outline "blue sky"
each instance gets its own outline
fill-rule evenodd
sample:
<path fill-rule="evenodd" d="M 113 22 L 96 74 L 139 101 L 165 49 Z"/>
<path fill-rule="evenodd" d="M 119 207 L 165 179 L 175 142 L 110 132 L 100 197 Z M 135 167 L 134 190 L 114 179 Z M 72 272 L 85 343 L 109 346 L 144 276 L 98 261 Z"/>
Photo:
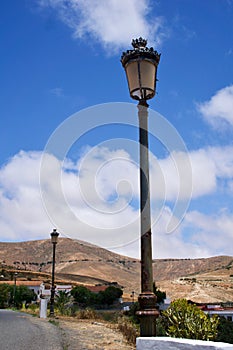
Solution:
<path fill-rule="evenodd" d="M 121 53 L 131 47 L 131 39 L 142 36 L 148 39 L 148 45 L 162 53 L 158 71 L 157 95 L 149 102 L 151 110 L 149 119 L 151 159 L 151 190 L 154 257 L 203 257 L 221 254 L 232 255 L 233 223 L 233 77 L 233 0 L 180 0 L 148 1 L 127 0 L 123 2 L 111 0 L 12 0 L 2 2 L 0 15 L 1 27 L 0 37 L 2 53 L 1 57 L 0 150 L 0 241 L 13 241 L 48 238 L 53 227 L 57 227 L 62 236 L 86 240 L 123 254 L 138 257 L 139 253 L 137 124 L 136 103 L 130 99 L 124 71 L 120 62 Z M 170 146 L 171 140 L 176 144 L 182 139 L 185 147 L 176 151 Z M 167 226 L 172 216 L 177 225 L 172 233 L 168 233 Z M 174 210 L 176 201 L 182 205 L 180 214 Z M 163 124 L 165 129 L 164 139 L 158 140 Z M 48 155 L 52 145 L 56 145 L 56 153 Z"/>

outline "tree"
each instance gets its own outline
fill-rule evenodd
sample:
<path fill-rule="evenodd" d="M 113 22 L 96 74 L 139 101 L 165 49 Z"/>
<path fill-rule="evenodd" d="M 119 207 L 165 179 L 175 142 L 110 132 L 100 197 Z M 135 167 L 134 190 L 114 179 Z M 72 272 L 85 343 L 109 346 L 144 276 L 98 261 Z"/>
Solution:
<path fill-rule="evenodd" d="M 14 306 L 18 307 L 22 307 L 23 302 L 30 303 L 36 298 L 36 294 L 26 286 L 22 285 L 18 286 L 13 286 L 11 285 L 10 287 L 11 301 L 14 302 Z"/>
<path fill-rule="evenodd" d="M 113 302 L 117 299 L 118 299 L 122 296 L 123 292 L 121 289 L 113 286 L 110 286 L 106 288 L 105 291 L 101 292 L 100 291 L 102 298 L 102 304 L 106 304 L 109 305 L 113 304 Z"/>
<path fill-rule="evenodd" d="M 116 287 L 112 286 L 107 287 L 105 291 L 101 291 L 98 293 L 91 292 L 90 290 L 83 286 L 77 286 L 72 289 L 71 294 L 76 302 L 77 302 L 83 305 L 83 306 L 102 305 L 106 304 L 109 305 L 113 304 L 114 301 L 122 296 L 123 293 L 121 289 Z"/>
<path fill-rule="evenodd" d="M 31 303 L 34 299 L 35 301 L 37 296 L 36 296 L 35 292 L 28 288 L 28 287 L 22 285 L 20 286 L 19 287 L 19 295 L 22 302 L 25 301 L 27 303 Z"/>
<path fill-rule="evenodd" d="M 153 284 L 153 291 L 157 298 L 157 303 L 163 303 L 164 299 L 166 299 L 166 292 L 163 292 L 158 289 L 157 288 L 155 284 L 155 281 Z"/>
<path fill-rule="evenodd" d="M 225 319 L 225 317 L 220 317 L 219 319 L 219 323 L 217 331 L 218 331 L 216 341 L 220 342 L 224 342 L 228 343 L 233 344 L 233 322 L 229 320 Z"/>
<path fill-rule="evenodd" d="M 6 284 L 2 284 L 1 286 L 0 284 L 0 307 L 6 307 L 14 304 L 14 306 L 19 307 L 21 307 L 23 302 L 29 303 L 36 298 L 36 294 L 31 290 L 27 287 L 22 285 L 20 286 Z"/>
<path fill-rule="evenodd" d="M 126 312 L 126 315 L 128 315 L 130 319 L 133 323 L 138 324 L 140 323 L 140 319 L 137 315 L 137 313 L 140 309 L 139 302 L 137 301 L 131 304 L 128 312 Z"/>
<path fill-rule="evenodd" d="M 10 291 L 9 284 L 5 284 L 5 283 L 0 285 L 0 308 L 3 308 L 8 306 L 9 305 L 10 297 Z"/>
<path fill-rule="evenodd" d="M 91 293 L 93 293 L 86 288 L 87 287 L 81 286 L 76 286 L 71 290 L 71 294 L 76 302 L 81 303 L 79 304 L 84 304 L 85 306 L 90 304 L 91 297 Z"/>
<path fill-rule="evenodd" d="M 211 318 L 207 315 L 194 304 L 188 304 L 187 300 L 183 299 L 179 299 L 172 302 L 168 309 L 162 313 L 162 321 L 167 335 L 173 337 L 206 340 L 215 340 L 217 336 L 217 330 L 219 321 L 217 316 L 214 316 Z"/>

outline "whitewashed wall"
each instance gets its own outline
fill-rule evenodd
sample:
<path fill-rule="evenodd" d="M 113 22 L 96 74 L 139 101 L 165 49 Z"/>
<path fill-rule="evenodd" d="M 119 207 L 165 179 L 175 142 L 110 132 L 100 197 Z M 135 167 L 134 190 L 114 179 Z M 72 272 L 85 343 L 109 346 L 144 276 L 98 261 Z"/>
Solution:
<path fill-rule="evenodd" d="M 233 350 L 233 344 L 222 343 L 218 342 L 206 341 L 195 340 L 185 339 L 181 339 L 166 337 L 139 337 L 137 339 L 136 350 Z"/>

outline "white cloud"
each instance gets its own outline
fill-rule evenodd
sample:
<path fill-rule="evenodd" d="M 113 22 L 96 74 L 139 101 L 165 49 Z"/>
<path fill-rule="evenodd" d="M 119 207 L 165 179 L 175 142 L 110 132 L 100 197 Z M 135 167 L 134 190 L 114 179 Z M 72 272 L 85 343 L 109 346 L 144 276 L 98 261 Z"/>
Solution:
<path fill-rule="evenodd" d="M 166 158 L 156 160 L 151 157 L 151 171 L 150 175 L 151 179 L 151 193 L 152 199 L 165 199 L 169 201 L 174 201 L 178 196 L 182 200 L 188 199 L 189 196 L 193 199 L 207 195 L 217 193 L 218 189 L 218 181 L 225 180 L 225 191 L 228 191 L 232 187 L 233 175 L 233 146 L 227 146 L 225 147 L 209 147 L 189 152 L 189 154 L 185 154 L 181 152 L 173 152 Z M 185 168 L 187 160 L 187 156 L 191 166 L 191 174 Z M 178 169 L 183 169 L 182 174 Z M 190 183 L 192 187 L 192 191 L 190 191 Z"/>
<path fill-rule="evenodd" d="M 175 231 L 171 234 L 166 234 L 167 228 L 167 224 L 170 219 L 172 212 L 169 207 L 165 206 L 163 212 L 158 219 L 154 225 L 152 225 L 152 248 L 153 258 L 176 258 L 197 257 L 205 255 L 208 256 L 207 252 L 206 252 L 198 246 L 184 240 L 182 234 L 180 227 Z M 120 245 L 110 250 L 120 254 L 140 258 L 140 235 L 136 227 L 137 232 L 135 235 L 133 240 L 129 241 L 125 244 Z M 157 212 L 152 211 L 152 217 L 157 216 Z"/>
<path fill-rule="evenodd" d="M 41 180 L 41 186 L 46 209 L 52 221 L 64 232 L 71 237 L 86 240 L 99 245 L 107 247 L 111 247 L 126 244 L 136 238 L 138 234 L 138 209 L 132 205 L 132 201 L 134 202 L 138 193 L 137 170 L 134 164 L 127 153 L 123 150 L 110 150 L 104 147 L 95 147 L 86 152 L 78 162 L 65 162 L 63 168 L 56 168 L 51 179 L 51 164 L 56 163 L 56 159 L 52 156 L 46 154 L 42 163 Z M 68 164 L 68 169 L 64 168 Z"/>
<path fill-rule="evenodd" d="M 21 152 L 13 157 L 10 162 L 0 169 L 0 240 L 26 240 L 36 238 L 49 237 L 49 231 L 51 226 L 43 208 L 40 195 L 39 186 L 39 172 L 41 152 Z"/>
<path fill-rule="evenodd" d="M 200 212 L 196 211 L 189 212 L 186 216 L 184 226 L 184 230 L 188 227 L 192 229 L 192 234 L 190 237 L 190 243 L 192 243 L 201 247 L 208 252 L 208 255 L 232 255 L 232 248 L 231 250 L 233 235 L 233 214 L 224 210 L 212 215 L 207 215 Z"/>
<path fill-rule="evenodd" d="M 48 161 L 44 170 L 44 175 L 39 182 L 42 152 L 21 152 L 13 157 L 5 166 L 0 169 L 0 240 L 23 240 L 49 237 L 49 233 L 53 227 L 57 227 L 61 234 L 67 236 L 84 240 L 110 248 L 117 247 L 116 251 L 126 254 L 138 256 L 139 248 L 138 244 L 139 228 L 138 196 L 139 192 L 138 177 L 138 165 L 133 162 L 129 154 L 123 149 L 110 150 L 106 147 L 96 147 L 88 150 L 77 162 L 66 159 L 63 163 L 51 155 L 46 155 Z M 195 212 L 188 212 L 184 221 L 172 234 L 166 234 L 168 223 L 173 213 L 173 209 L 168 207 L 166 200 L 159 211 L 158 207 L 152 206 L 152 214 L 154 246 L 154 257 L 192 257 L 212 255 L 219 251 L 228 251 L 228 247 L 231 237 L 233 217 L 231 213 L 221 212 L 218 216 L 214 217 Z M 219 181 L 223 180 L 225 187 L 220 189 L 228 196 L 233 180 L 233 147 L 203 149 L 189 153 L 193 172 L 193 198 L 200 198 L 208 194 L 217 194 L 219 189 Z M 165 179 L 164 186 L 165 193 L 171 204 L 179 193 L 179 179 L 175 178 L 177 174 L 176 162 L 182 167 L 183 155 L 179 153 L 156 161 L 157 166 L 151 165 L 151 181 L 160 183 L 158 187 L 152 185 L 151 197 L 153 203 L 157 200 L 161 200 L 164 193 L 159 189 L 161 178 Z M 40 193 L 41 187 L 44 193 L 48 215 L 44 209 Z M 185 236 L 186 230 L 193 232 L 190 236 Z M 179 217 L 174 217 L 175 221 L 179 222 Z M 215 239 L 209 243 L 213 234 Z M 183 195 L 185 199 L 185 186 Z"/>
<path fill-rule="evenodd" d="M 216 92 L 216 94 L 208 101 L 198 104 L 198 108 L 201 113 L 207 122 L 215 128 L 221 127 L 226 125 L 225 124 L 233 126 L 233 85 L 230 85 Z"/>
<path fill-rule="evenodd" d="M 105 202 L 105 205 L 118 200 L 118 198 L 123 196 L 129 201 L 136 198 L 138 195 L 138 181 L 136 164 L 132 161 L 129 154 L 125 151 L 121 149 L 111 151 L 105 147 L 94 147 L 88 151 L 78 164 L 79 178 L 80 188 L 83 199 L 84 198 L 90 202 L 98 201 Z"/>
<path fill-rule="evenodd" d="M 190 157 L 192 165 L 193 173 L 193 198 L 197 198 L 205 195 L 217 193 L 219 190 L 224 191 L 225 194 L 229 194 L 229 189 L 233 180 L 233 146 L 226 146 L 224 147 L 209 147 L 205 149 L 201 149 L 190 153 Z"/>
<path fill-rule="evenodd" d="M 122 150 L 110 151 L 104 148 L 96 148 L 85 154 L 83 159 L 77 163 L 67 160 L 63 164 L 53 156 L 47 155 L 46 171 L 43 178 L 39 179 L 41 167 L 42 152 L 21 152 L 13 157 L 5 166 L 0 169 L 0 240 L 22 240 L 48 237 L 52 226 L 58 227 L 63 234 L 76 238 L 90 241 L 94 243 L 108 247 L 124 244 L 135 239 L 138 233 L 138 211 L 130 203 L 138 193 L 137 180 L 132 174 L 135 170 L 135 166 L 126 152 Z M 45 209 L 41 196 L 41 189 L 44 193 L 44 198 L 49 198 L 49 202 L 45 202 Z M 120 233 L 116 235 L 117 228 Z"/>
<path fill-rule="evenodd" d="M 60 19 L 73 30 L 73 34 L 75 38 L 88 38 L 100 43 L 106 49 L 115 51 L 121 48 L 127 48 L 132 39 L 142 36 L 151 40 L 150 44 L 159 44 L 165 34 L 161 30 L 164 20 L 160 17 L 148 18 L 151 13 L 152 1 L 148 0 L 126 0 L 123 2 L 116 0 L 39 0 L 40 7 L 49 7 L 57 11 Z"/>
<path fill-rule="evenodd" d="M 193 167 L 192 160 L 190 154 L 183 152 L 179 152 L 173 151 L 167 158 L 159 159 L 156 162 L 150 161 L 151 165 L 151 175 L 152 197 L 154 192 L 161 199 L 165 198 L 166 200 L 170 200 L 175 201 L 179 196 L 179 199 L 183 200 L 191 198 L 192 193 L 193 179 Z"/>

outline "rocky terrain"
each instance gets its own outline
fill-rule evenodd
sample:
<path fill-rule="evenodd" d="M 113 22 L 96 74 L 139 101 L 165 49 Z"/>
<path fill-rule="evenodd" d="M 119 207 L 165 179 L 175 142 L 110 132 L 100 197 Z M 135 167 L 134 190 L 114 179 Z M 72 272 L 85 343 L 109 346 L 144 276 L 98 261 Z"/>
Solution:
<path fill-rule="evenodd" d="M 158 287 L 166 292 L 168 297 L 172 299 L 183 297 L 190 299 L 196 302 L 210 302 L 233 301 L 233 257 L 227 256 L 219 256 L 215 257 L 196 259 L 157 259 L 153 261 L 154 279 Z M 56 252 L 56 280 L 68 283 L 79 283 L 93 285 L 98 285 L 110 283 L 116 283 L 124 288 L 125 295 L 130 295 L 134 290 L 136 297 L 140 290 L 140 262 L 139 260 L 116 254 L 107 250 L 85 242 L 60 237 Z M 8 243 L 0 242 L 0 265 L 2 269 L 2 276 L 6 270 L 19 272 L 19 278 L 28 278 L 46 280 L 50 280 L 52 260 L 52 251 L 50 239 L 16 243 Z"/>

